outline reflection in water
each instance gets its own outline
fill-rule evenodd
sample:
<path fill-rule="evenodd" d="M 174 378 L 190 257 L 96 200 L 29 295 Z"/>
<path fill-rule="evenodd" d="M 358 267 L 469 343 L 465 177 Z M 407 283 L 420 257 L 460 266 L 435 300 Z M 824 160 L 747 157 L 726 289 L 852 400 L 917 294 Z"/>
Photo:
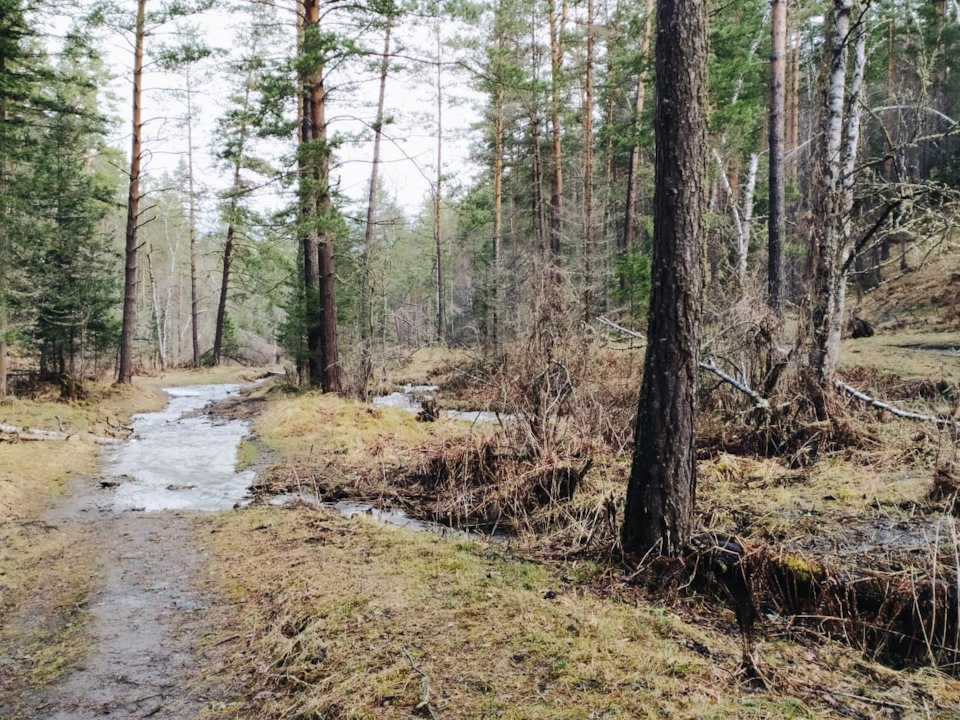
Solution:
<path fill-rule="evenodd" d="M 228 384 L 168 388 L 169 403 L 163 411 L 135 416 L 133 425 L 134 435 L 109 455 L 105 473 L 121 482 L 114 492 L 115 509 L 170 510 L 197 510 L 210 511 L 230 508 L 242 500 L 255 475 L 254 471 L 236 472 L 237 449 L 241 440 L 249 432 L 246 421 L 215 419 L 198 411 L 217 401 L 239 393 L 240 385 Z"/>
<path fill-rule="evenodd" d="M 452 528 L 438 523 L 419 520 L 408 515 L 400 509 L 378 507 L 369 503 L 353 501 L 324 502 L 313 493 L 305 492 L 288 492 L 270 498 L 270 505 L 283 505 L 289 502 L 300 502 L 335 509 L 345 517 L 351 518 L 363 515 L 383 524 L 406 528 L 411 530 L 430 532 L 440 536 L 463 539 L 484 539 L 497 543 L 507 543 L 510 537 L 501 533 L 488 534 Z"/>
<path fill-rule="evenodd" d="M 405 385 L 400 391 L 391 393 L 387 395 L 374 397 L 373 402 L 374 406 L 397 408 L 418 414 L 422 409 L 422 401 L 432 399 L 438 387 L 425 385 Z M 443 412 L 447 418 L 474 423 L 494 423 L 502 421 L 508 422 L 512 420 L 512 415 L 487 411 L 466 411 L 448 410 Z"/>

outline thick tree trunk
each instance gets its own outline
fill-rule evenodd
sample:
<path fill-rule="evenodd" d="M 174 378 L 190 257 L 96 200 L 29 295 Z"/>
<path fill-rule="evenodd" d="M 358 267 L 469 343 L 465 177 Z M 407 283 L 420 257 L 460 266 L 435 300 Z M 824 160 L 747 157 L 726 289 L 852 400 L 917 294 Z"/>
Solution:
<path fill-rule="evenodd" d="M 332 241 L 328 229 L 331 213 L 329 182 L 329 169 L 330 151 L 328 143 L 325 110 L 326 93 L 324 83 L 324 66 L 319 62 L 310 79 L 308 122 L 310 141 L 313 146 L 310 153 L 312 193 L 311 192 L 310 216 L 313 223 L 310 233 L 313 247 L 316 253 L 317 290 L 319 303 L 316 332 L 319 337 L 320 365 L 320 385 L 323 392 L 341 392 L 336 301 L 336 284 Z M 319 34 L 319 0 L 306 0 L 305 28 Z"/>
<path fill-rule="evenodd" d="M 782 318 L 783 289 L 782 284 L 782 252 L 785 229 L 784 200 L 784 149 L 785 121 L 784 112 L 785 100 L 787 0 L 772 0 L 770 74 L 770 91 L 768 133 L 769 163 L 768 272 L 768 306 L 777 317 Z"/>
<path fill-rule="evenodd" d="M 364 240 L 362 301 L 360 326 L 361 346 L 361 371 L 360 386 L 364 397 L 372 371 L 373 301 L 372 270 L 371 260 L 373 249 L 377 208 L 377 191 L 382 133 L 382 125 L 384 121 L 385 91 L 389 67 L 389 56 L 393 17 L 388 15 L 384 38 L 384 48 L 381 67 L 378 103 L 374 128 L 375 132 Z"/>
<path fill-rule="evenodd" d="M 654 0 L 646 0 L 644 33 L 641 43 L 641 59 L 644 64 L 639 76 L 634 111 L 634 130 L 636 138 L 631 150 L 628 172 L 624 221 L 624 228 L 619 244 L 619 254 L 623 255 L 632 251 L 638 190 L 637 183 L 640 161 L 640 149 L 639 137 L 645 100 L 645 94 L 647 75 L 647 67 L 654 9 Z"/>
<path fill-rule="evenodd" d="M 199 330 L 199 301 L 197 287 L 196 235 L 195 195 L 192 134 L 193 126 L 193 106 L 191 76 L 188 68 L 186 75 L 187 105 L 188 178 L 188 210 L 190 257 L 191 289 L 192 354 L 192 367 L 199 367 L 200 363 Z"/>
<path fill-rule="evenodd" d="M 636 424 L 636 438 L 622 534 L 623 547 L 630 552 L 680 553 L 693 528 L 696 482 L 695 420 L 698 379 L 698 334 L 701 314 L 704 183 L 706 148 L 706 114 L 707 9 L 705 0 L 660 0 L 657 4 L 656 81 L 657 94 L 655 128 L 656 138 L 652 291 L 648 327 L 648 342 Z"/>
<path fill-rule="evenodd" d="M 307 228 L 302 231 L 302 256 L 304 280 L 304 310 L 306 327 L 309 385 L 316 387 L 322 386 L 321 330 L 320 315 L 320 279 L 318 251 L 314 230 Z M 300 155 L 299 160 L 300 182 L 300 218 L 302 223 L 307 224 L 313 219 L 314 205 L 312 201 L 316 180 L 313 176 L 312 168 L 307 156 L 307 148 L 312 141 L 312 115 L 310 86 L 313 82 L 304 76 L 300 102 Z M 311 12 L 317 12 L 316 0 L 305 0 L 303 7 L 304 26 Z"/>
<path fill-rule="evenodd" d="M 133 343 L 136 319 L 136 302 L 138 259 L 137 232 L 139 221 L 139 212 L 142 120 L 141 115 L 141 106 L 146 0 L 138 0 L 133 77 L 131 163 L 130 167 L 125 246 L 124 296 L 119 360 L 118 383 L 131 384 L 133 375 Z"/>

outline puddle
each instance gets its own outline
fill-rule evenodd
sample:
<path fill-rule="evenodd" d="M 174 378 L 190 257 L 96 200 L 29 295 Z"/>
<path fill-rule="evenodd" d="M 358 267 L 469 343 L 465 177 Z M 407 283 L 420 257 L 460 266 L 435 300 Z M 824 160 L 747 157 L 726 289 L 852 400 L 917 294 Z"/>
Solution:
<path fill-rule="evenodd" d="M 438 386 L 420 385 L 405 385 L 401 390 L 387 395 L 374 397 L 372 401 L 375 406 L 396 408 L 418 414 L 422 409 L 422 401 L 433 399 L 433 394 L 438 390 Z M 445 410 L 444 416 L 451 419 L 474 423 L 497 423 L 503 421 L 508 422 L 513 419 L 511 415 L 487 411 L 469 411 Z"/>
<path fill-rule="evenodd" d="M 300 501 L 313 505 L 334 509 L 347 518 L 366 516 L 382 524 L 401 527 L 420 532 L 429 532 L 439 536 L 458 539 L 481 539 L 497 543 L 505 543 L 509 541 L 509 536 L 499 533 L 487 534 L 456 529 L 437 523 L 419 520 L 411 517 L 401 510 L 392 508 L 381 508 L 368 503 L 353 501 L 324 502 L 311 493 L 293 492 L 275 496 L 269 500 L 271 505 L 279 506 L 287 503 Z"/>
<path fill-rule="evenodd" d="M 788 542 L 784 545 L 789 549 L 820 554 L 830 554 L 839 556 L 888 554 L 928 554 L 938 542 L 942 546 L 949 542 L 952 536 L 951 524 L 960 531 L 960 523 L 950 514 L 921 519 L 901 520 L 890 518 L 861 518 L 853 520 L 853 524 L 832 532 L 829 537 L 821 536 Z"/>
<path fill-rule="evenodd" d="M 960 346 L 948 344 L 909 344 L 905 345 L 900 345 L 901 348 L 941 355 L 956 357 L 960 356 Z"/>
<path fill-rule="evenodd" d="M 243 500 L 255 476 L 254 471 L 236 472 L 237 447 L 249 430 L 248 423 L 241 420 L 215 419 L 199 411 L 215 402 L 240 393 L 241 385 L 222 384 L 166 388 L 169 403 L 163 411 L 134 416 L 132 437 L 108 454 L 104 472 L 109 481 L 119 483 L 110 491 L 114 509 L 151 511 L 168 510 L 214 511 L 231 508 Z"/>

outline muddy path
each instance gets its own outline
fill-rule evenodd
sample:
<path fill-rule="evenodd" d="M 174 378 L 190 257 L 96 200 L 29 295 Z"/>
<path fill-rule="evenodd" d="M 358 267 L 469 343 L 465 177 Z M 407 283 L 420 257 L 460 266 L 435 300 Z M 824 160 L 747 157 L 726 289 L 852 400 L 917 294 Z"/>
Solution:
<path fill-rule="evenodd" d="M 98 588 L 84 612 L 88 649 L 82 661 L 39 697 L 21 698 L 9 709 L 0 698 L 0 717 L 84 720 L 91 718 L 194 718 L 220 694 L 206 680 L 219 652 L 214 639 L 220 620 L 218 599 L 204 581 L 208 557 L 200 538 L 206 512 L 229 509 L 243 502 L 254 473 L 235 471 L 237 447 L 249 429 L 245 421 L 212 417 L 209 407 L 239 393 L 239 386 L 218 385 L 168 389 L 169 403 L 164 410 L 135 417 L 132 437 L 105 452 L 102 477 L 79 479 L 68 497 L 44 520 L 87 541 L 99 568 Z M 40 608 L 26 608 L 32 616 L 44 611 Z M 22 622 L 36 621 L 27 615 Z"/>

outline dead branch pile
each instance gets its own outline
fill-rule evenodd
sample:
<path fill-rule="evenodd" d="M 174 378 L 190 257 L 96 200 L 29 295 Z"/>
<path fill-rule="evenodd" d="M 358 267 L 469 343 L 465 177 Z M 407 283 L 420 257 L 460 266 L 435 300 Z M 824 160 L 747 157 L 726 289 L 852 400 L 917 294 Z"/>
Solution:
<path fill-rule="evenodd" d="M 768 546 L 749 546 L 730 536 L 710 533 L 694 538 L 684 559 L 659 558 L 653 562 L 645 580 L 658 589 L 666 582 L 676 587 L 694 586 L 719 592 L 734 610 L 744 638 L 745 661 L 750 663 L 753 631 L 760 616 L 782 619 L 792 628 L 841 639 L 868 652 L 893 667 L 928 664 L 953 673 L 960 673 L 960 604 L 956 567 L 934 563 L 931 572 L 887 572 L 848 568 L 792 553 L 778 552 Z"/>
<path fill-rule="evenodd" d="M 527 518 L 540 508 L 570 501 L 581 487 L 592 463 L 588 452 L 568 453 L 561 457 L 549 458 L 535 455 L 513 445 L 500 434 L 491 438 L 477 439 L 465 444 L 446 444 L 437 451 L 424 456 L 418 466 L 401 470 L 395 481 L 427 507 L 433 519 L 453 527 L 477 527 L 492 531 L 500 530 L 517 533 L 527 529 Z"/>

